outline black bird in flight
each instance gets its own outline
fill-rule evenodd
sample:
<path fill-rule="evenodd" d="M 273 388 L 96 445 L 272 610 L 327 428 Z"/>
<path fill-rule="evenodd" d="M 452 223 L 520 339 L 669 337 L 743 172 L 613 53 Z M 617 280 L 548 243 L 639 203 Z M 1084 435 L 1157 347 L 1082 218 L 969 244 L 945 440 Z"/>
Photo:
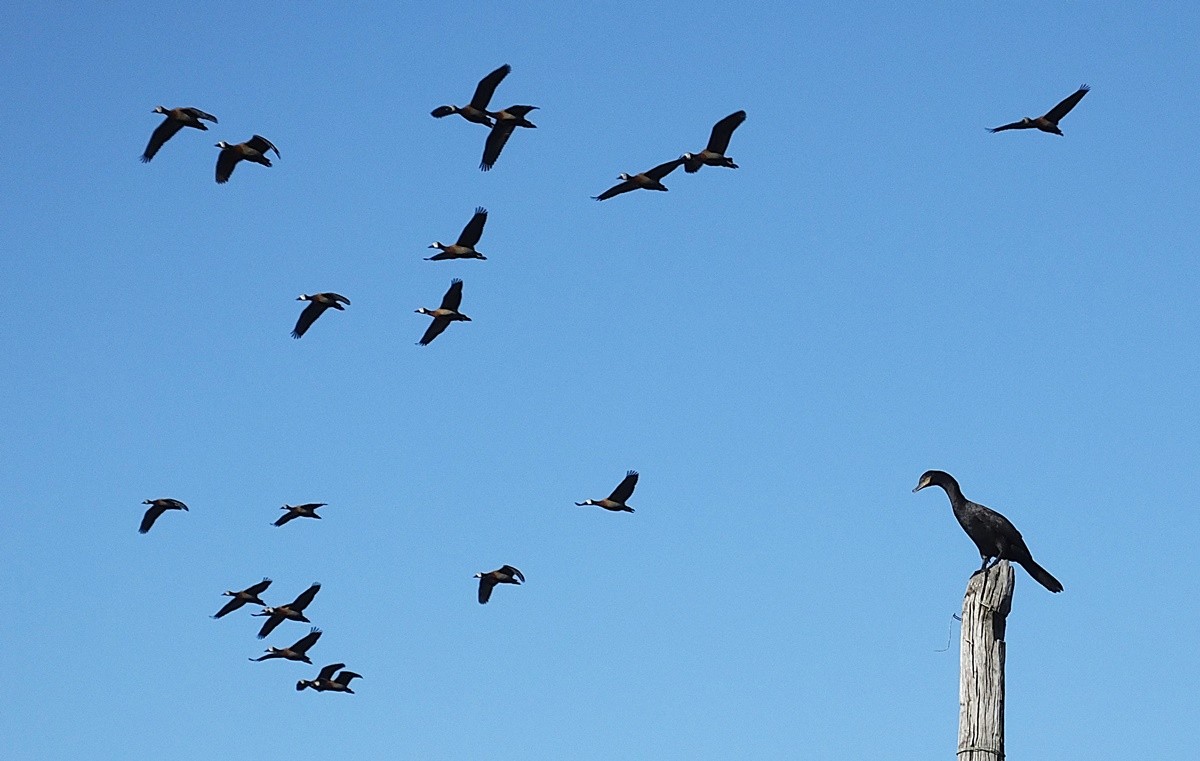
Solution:
<path fill-rule="evenodd" d="M 219 619 L 228 614 L 239 609 L 245 605 L 251 603 L 266 607 L 266 603 L 261 600 L 259 596 L 271 585 L 272 579 L 264 578 L 263 580 L 240 591 L 226 591 L 222 594 L 231 598 L 212 618 Z"/>
<path fill-rule="evenodd" d="M 954 515 L 964 530 L 977 547 L 983 562 L 979 571 L 985 570 L 1003 558 L 1023 566 L 1032 578 L 1051 592 L 1056 593 L 1063 591 L 1063 585 L 1047 571 L 1035 562 L 1021 534 L 1009 520 L 999 513 L 987 507 L 966 499 L 955 479 L 944 471 L 930 470 L 923 474 L 913 492 L 932 486 L 941 486 L 949 497 Z"/>
<path fill-rule="evenodd" d="M 738 165 L 729 157 L 725 153 L 734 130 L 745 121 L 747 113 L 743 110 L 739 110 L 717 122 L 712 129 L 708 143 L 705 149 L 697 153 L 685 153 L 682 157 L 685 162 L 685 173 L 696 173 L 703 165 L 716 166 L 737 169 Z"/>
<path fill-rule="evenodd" d="M 422 346 L 426 346 L 445 330 L 452 321 L 471 321 L 471 318 L 457 311 L 461 305 L 463 282 L 459 279 L 452 279 L 450 287 L 445 294 L 439 308 L 433 311 L 423 307 L 419 308 L 415 312 L 433 317 L 433 320 L 418 343 Z"/>
<path fill-rule="evenodd" d="M 217 159 L 215 176 L 217 184 L 224 184 L 229 180 L 237 164 L 244 160 L 259 164 L 270 168 L 273 164 L 266 154 L 270 151 L 274 151 L 277 157 L 281 157 L 278 150 L 268 139 L 255 134 L 251 139 L 245 142 L 231 145 L 223 140 L 214 145 L 221 149 Z"/>
<path fill-rule="evenodd" d="M 1020 129 L 1037 129 L 1044 132 L 1061 136 L 1064 134 L 1058 127 L 1059 121 L 1072 110 L 1089 91 L 1088 85 L 1084 84 L 1075 92 L 1060 102 L 1044 115 L 1036 118 L 1026 117 L 1019 121 L 994 128 L 987 128 L 989 132 L 994 133 L 1007 130 Z"/>
<path fill-rule="evenodd" d="M 361 674 L 349 671 L 342 671 L 336 678 L 332 675 L 340 669 L 344 669 L 345 663 L 336 663 L 328 665 L 321 669 L 317 678 L 313 680 L 299 680 L 296 685 L 296 691 L 302 691 L 307 688 L 311 688 L 319 692 L 327 691 L 342 692 L 354 694 L 354 690 L 349 687 L 349 683 L 356 678 L 362 678 Z"/>
<path fill-rule="evenodd" d="M 321 519 L 321 516 L 315 512 L 319 507 L 326 506 L 327 503 L 307 503 L 299 505 L 285 505 L 280 508 L 288 512 L 278 518 L 272 525 L 279 527 L 297 518 L 306 518 Z"/>
<path fill-rule="evenodd" d="M 486 260 L 486 256 L 476 250 L 475 246 L 481 238 L 487 220 L 488 212 L 484 207 L 477 207 L 473 216 L 463 229 L 455 243 L 451 245 L 446 245 L 437 240 L 428 247 L 439 249 L 439 253 L 425 259 L 435 261 L 464 258 Z"/>
<path fill-rule="evenodd" d="M 487 110 L 491 99 L 497 86 L 511 72 L 511 66 L 505 64 L 486 75 L 478 84 L 471 100 L 467 106 L 461 107 L 450 105 L 439 106 L 431 112 L 432 116 L 439 119 L 457 113 L 468 121 L 490 127 L 494 125 Z"/>
<path fill-rule="evenodd" d="M 620 194 L 639 189 L 665 191 L 669 189 L 660 181 L 685 162 L 683 157 L 658 165 L 647 171 L 633 175 L 623 173 L 617 176 L 622 182 L 605 191 L 594 199 L 600 201 L 606 200 Z"/>
<path fill-rule="evenodd" d="M 269 647 L 264 655 L 257 658 L 248 658 L 252 661 L 259 662 L 276 658 L 280 658 L 312 664 L 307 652 L 321 636 L 322 631 L 314 627 L 309 633 L 289 647 L 282 648 Z"/>
<path fill-rule="evenodd" d="M 486 140 L 480 166 L 481 171 L 489 171 L 493 167 L 509 138 L 517 127 L 530 128 L 537 127 L 525 117 L 533 110 L 538 110 L 537 106 L 523 105 L 514 105 L 500 111 L 491 113 L 496 120 Z"/>
<path fill-rule="evenodd" d="M 321 584 L 314 583 L 293 601 L 287 605 L 276 607 L 264 606 L 262 611 L 252 614 L 256 616 L 263 616 L 267 618 L 257 635 L 259 639 L 266 638 L 283 620 L 292 620 L 307 623 L 311 623 L 304 615 L 304 610 L 312 601 L 321 588 Z"/>
<path fill-rule="evenodd" d="M 587 500 L 575 503 L 578 506 L 596 505 L 611 511 L 623 511 L 633 513 L 634 509 L 626 504 L 627 499 L 631 496 L 636 486 L 639 476 L 637 471 L 629 470 L 626 476 L 607 498 L 599 500 Z"/>
<path fill-rule="evenodd" d="M 331 307 L 340 311 L 344 311 L 343 303 L 349 305 L 350 301 L 345 297 L 333 292 L 311 294 L 302 294 L 296 299 L 310 302 L 308 306 L 302 311 L 291 334 L 293 338 L 299 339 L 309 328 L 327 309 Z"/>
<path fill-rule="evenodd" d="M 493 588 L 498 584 L 510 584 L 519 585 L 524 582 L 525 578 L 520 570 L 510 565 L 505 565 L 498 569 L 484 573 L 478 573 L 473 576 L 479 579 L 478 600 L 479 604 L 486 604 L 490 598 Z"/>
<path fill-rule="evenodd" d="M 158 517 L 169 510 L 178 510 L 189 511 L 187 505 L 176 499 L 165 498 L 163 499 L 143 500 L 143 504 L 151 506 L 146 510 L 139 528 L 139 533 L 144 534 L 148 532 L 154 524 Z"/>
<path fill-rule="evenodd" d="M 145 150 L 141 157 L 143 163 L 149 163 L 165 143 L 184 127 L 190 127 L 200 130 L 207 131 L 208 127 L 201 120 L 206 120 L 214 123 L 218 121 L 216 117 L 198 109 L 190 107 L 167 109 L 163 106 L 157 106 L 152 113 L 164 114 L 166 118 L 153 132 Z"/>

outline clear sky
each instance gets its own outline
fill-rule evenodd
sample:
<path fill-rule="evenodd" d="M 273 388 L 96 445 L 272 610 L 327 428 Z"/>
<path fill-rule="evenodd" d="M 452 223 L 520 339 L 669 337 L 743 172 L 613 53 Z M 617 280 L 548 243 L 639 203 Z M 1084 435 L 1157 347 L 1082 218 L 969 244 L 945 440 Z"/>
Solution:
<path fill-rule="evenodd" d="M 909 492 L 926 468 L 953 472 L 969 497 L 1006 513 L 1066 591 L 1052 596 L 1019 571 L 1008 640 L 1007 752 L 1020 759 L 1179 758 L 1194 754 L 1197 695 L 1198 316 L 1196 7 L 1066 3 L 942 4 L 648 3 L 431 4 L 132 4 L 18 3 L 0 10 L 0 121 L 5 318 L 0 323 L 0 484 L 3 488 L 0 738 L 5 759 L 417 758 L 428 759 L 927 759 L 953 756 L 957 721 L 957 643 L 939 653 L 977 557 L 940 491 Z M 308 630 L 287 621 L 263 644 L 248 608 L 214 622 L 222 593 L 266 577 L 268 602 L 285 603 L 315 580 L 324 585 L 308 614 L 326 633 L 311 653 L 317 665 L 247 660 Z M 489 174 L 477 170 L 485 128 L 428 111 L 468 100 L 478 78 L 504 62 L 514 67 L 492 103 L 540 105 Z M 702 148 L 714 121 L 741 108 L 750 114 L 728 150 L 741 167 L 668 176 L 669 191 L 590 201 L 626 173 Z M 259 133 L 281 149 L 273 168 L 242 164 L 227 186 L 214 184 L 215 142 Z M 138 162 L 162 106 L 196 106 L 220 117 L 207 133 L 181 131 L 148 166 Z M 479 204 L 491 210 L 478 261 L 426 262 L 429 241 L 453 239 Z M 1085 81 L 1094 89 L 1062 123 L 1066 137 L 983 129 L 1044 112 Z M 453 276 L 465 280 L 462 322 L 425 349 L 414 346 Z M 298 294 L 336 290 L 354 302 L 292 341 Z M 292 689 L 334 660 L 365 675 L 352 696 Z M 571 504 L 606 495 L 629 468 L 642 473 L 630 516 Z M 478 606 L 472 575 L 508 562 L 529 578 Z M 284 502 L 325 501 L 324 520 L 270 527 Z M 143 498 L 188 502 L 139 536 Z"/>

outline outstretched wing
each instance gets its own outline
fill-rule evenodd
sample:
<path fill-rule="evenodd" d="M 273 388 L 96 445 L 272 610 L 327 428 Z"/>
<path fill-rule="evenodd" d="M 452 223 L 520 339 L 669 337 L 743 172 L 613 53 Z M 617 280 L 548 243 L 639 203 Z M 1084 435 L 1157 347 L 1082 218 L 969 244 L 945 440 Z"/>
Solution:
<path fill-rule="evenodd" d="M 287 607 L 296 612 L 302 612 L 308 606 L 319 591 L 322 586 L 318 583 L 313 583 L 310 587 L 303 592 Z"/>
<path fill-rule="evenodd" d="M 743 109 L 718 121 L 713 128 L 707 146 L 708 151 L 720 154 L 724 154 L 728 147 L 729 142 L 733 132 L 746 118 L 746 113 Z"/>
<path fill-rule="evenodd" d="M 496 582 L 486 575 L 480 577 L 478 593 L 478 602 L 481 604 L 486 604 L 490 598 L 492 591 L 496 584 Z"/>
<path fill-rule="evenodd" d="M 632 494 L 636 485 L 639 476 L 638 472 L 630 470 L 622 481 L 614 490 L 608 499 L 623 504 Z"/>
<path fill-rule="evenodd" d="M 180 109 L 182 111 L 197 119 L 207 120 L 213 123 L 218 123 L 218 119 L 212 115 L 193 107 L 185 107 Z"/>
<path fill-rule="evenodd" d="M 987 131 L 991 133 L 996 133 L 1007 130 L 1032 128 L 1035 126 L 1031 123 L 1028 123 L 1021 121 L 1016 122 L 1004 125 L 994 128 L 987 128 Z"/>
<path fill-rule="evenodd" d="M 218 619 L 240 608 L 247 603 L 244 601 L 235 597 L 230 599 L 217 613 L 213 615 L 213 618 Z"/>
<path fill-rule="evenodd" d="M 183 123 L 168 117 L 154 130 L 143 154 L 141 158 L 142 163 L 147 163 L 152 160 L 161 147 L 183 127 Z"/>
<path fill-rule="evenodd" d="M 144 534 L 148 532 L 155 522 L 168 508 L 160 504 L 152 504 L 146 511 L 139 527 L 139 533 Z"/>
<path fill-rule="evenodd" d="M 510 576 L 519 579 L 522 583 L 525 581 L 525 577 L 520 570 L 510 565 L 505 564 L 500 570 Z"/>
<path fill-rule="evenodd" d="M 345 663 L 335 663 L 326 666 L 321 669 L 318 676 L 318 680 L 328 680 L 332 679 L 335 672 L 345 667 Z"/>
<path fill-rule="evenodd" d="M 264 639 L 284 620 L 282 616 L 271 615 L 267 617 L 267 619 L 256 636 L 260 639 Z"/>
<path fill-rule="evenodd" d="M 339 294 L 330 292 L 323 294 L 332 300 L 343 303 L 347 305 L 351 304 L 350 300 L 343 296 Z"/>
<path fill-rule="evenodd" d="M 497 160 L 506 143 L 517 126 L 513 121 L 497 121 L 490 131 L 486 140 L 480 166 L 481 171 L 489 171 Z"/>
<path fill-rule="evenodd" d="M 240 152 L 231 147 L 222 149 L 218 156 L 215 175 L 217 184 L 225 184 L 230 178 L 236 165 L 241 158 Z"/>
<path fill-rule="evenodd" d="M 1085 83 L 1075 92 L 1063 100 L 1045 114 L 1044 118 L 1056 124 L 1077 105 L 1082 98 L 1088 93 L 1090 89 Z"/>
<path fill-rule="evenodd" d="M 277 156 L 281 158 L 279 151 L 269 140 L 259 135 L 253 135 L 251 139 L 246 142 L 247 146 L 265 155 L 268 150 L 273 150 Z"/>
<path fill-rule="evenodd" d="M 661 180 L 685 162 L 683 158 L 679 158 L 656 166 L 643 173 L 649 178 L 655 180 Z"/>
<path fill-rule="evenodd" d="M 511 65 L 505 64 L 486 75 L 478 84 L 470 103 L 470 105 L 481 111 L 486 111 L 497 85 L 511 72 Z"/>
<path fill-rule="evenodd" d="M 344 686 L 349 684 L 354 678 L 363 678 L 362 675 L 355 672 L 347 671 L 342 671 L 334 681 Z"/>
<path fill-rule="evenodd" d="M 637 188 L 636 184 L 630 181 L 622 181 L 622 182 L 610 188 L 603 192 L 598 196 L 592 197 L 596 200 L 601 201 L 606 200 L 620 194 L 631 191 Z"/>
<path fill-rule="evenodd" d="M 263 592 L 271 585 L 272 580 L 268 578 L 264 578 L 261 582 L 257 583 L 246 588 L 243 593 L 258 597 Z"/>
<path fill-rule="evenodd" d="M 450 310 L 457 312 L 461 304 L 463 285 L 462 279 L 452 279 L 451 285 L 445 294 L 441 303 L 440 308 Z"/>
<path fill-rule="evenodd" d="M 477 207 L 472 218 L 463 229 L 456 243 L 458 245 L 473 247 L 478 243 L 481 238 L 488 214 L 487 210 L 483 207 Z"/>
<path fill-rule="evenodd" d="M 298 654 L 304 654 L 315 644 L 322 634 L 321 630 L 314 628 L 309 633 L 292 645 L 289 649 Z"/>
<path fill-rule="evenodd" d="M 309 302 L 308 306 L 302 311 L 291 334 L 293 338 L 298 339 L 303 336 L 309 328 L 321 315 L 328 307 L 328 305 L 315 300 Z M 283 525 L 277 522 L 276 525 Z M 289 517 L 285 515 L 284 518 Z"/>
<path fill-rule="evenodd" d="M 451 321 L 445 318 L 437 317 L 431 323 L 417 344 L 422 346 L 426 346 L 430 343 L 447 328 Z"/>
<path fill-rule="evenodd" d="M 290 509 L 277 519 L 272 525 L 278 527 L 282 526 L 298 517 L 298 512 L 293 509 Z M 295 335 L 295 331 L 293 331 L 293 337 L 299 338 L 299 336 Z"/>

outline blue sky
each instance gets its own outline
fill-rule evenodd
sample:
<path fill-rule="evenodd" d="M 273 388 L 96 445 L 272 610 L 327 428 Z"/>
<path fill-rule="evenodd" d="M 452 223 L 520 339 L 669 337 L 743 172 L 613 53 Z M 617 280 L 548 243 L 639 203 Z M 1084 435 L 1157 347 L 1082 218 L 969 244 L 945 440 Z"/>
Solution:
<path fill-rule="evenodd" d="M 1194 744 L 1196 658 L 1197 350 L 1195 9 L 1024 3 L 975 11 L 957 4 L 809 6 L 699 2 L 565 8 L 559 4 L 249 8 L 240 2 L 198 6 L 27 4 L 2 11 L 0 82 L 6 318 L 0 325 L 0 475 L 7 507 L 0 542 L 9 607 L 0 624 L 0 730 L 8 759 L 340 757 L 458 759 L 932 758 L 953 753 L 957 718 L 957 645 L 938 653 L 977 557 L 940 492 L 909 493 L 928 467 L 955 473 L 969 497 L 1006 513 L 1066 591 L 1052 597 L 1019 571 L 1008 642 L 1007 750 L 1014 758 L 1117 759 L 1187 756 Z M 248 610 L 212 622 L 223 592 L 266 577 L 272 603 L 323 582 L 309 615 L 326 633 L 311 653 L 318 664 L 342 661 L 365 676 L 354 696 L 293 691 L 317 667 L 245 660 L 263 650 Z M 492 103 L 540 105 L 488 175 L 477 170 L 484 128 L 427 112 L 468 100 L 478 78 L 505 61 L 514 67 Z M 741 108 L 750 114 L 728 150 L 742 169 L 670 175 L 669 191 L 590 201 L 616 179 L 703 146 L 713 121 Z M 220 117 L 208 133 L 181 132 L 147 166 L 137 162 L 163 106 L 197 106 Z M 216 140 L 243 141 L 258 132 L 281 149 L 273 169 L 243 164 L 226 187 L 212 182 Z M 481 262 L 424 262 L 429 241 L 453 239 L 478 204 L 490 209 Z M 1066 137 L 983 129 L 1045 111 L 1085 81 L 1094 89 L 1062 123 Z M 425 349 L 414 345 L 452 277 L 465 279 L 462 322 Z M 291 341 L 299 294 L 329 290 L 354 302 Z M 572 506 L 605 495 L 630 467 L 643 473 L 628 516 Z M 476 605 L 473 574 L 510 562 L 529 580 Z M 143 499 L 169 496 L 191 505 L 138 536 Z M 325 501 L 324 520 L 270 527 L 282 503 Z M 307 627 L 285 622 L 267 643 L 290 644 Z"/>

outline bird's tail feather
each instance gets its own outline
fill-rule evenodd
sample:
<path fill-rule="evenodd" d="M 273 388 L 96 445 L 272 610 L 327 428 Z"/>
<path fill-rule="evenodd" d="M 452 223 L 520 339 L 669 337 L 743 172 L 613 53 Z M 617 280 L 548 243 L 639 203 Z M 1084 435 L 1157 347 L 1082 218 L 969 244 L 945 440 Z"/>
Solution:
<path fill-rule="evenodd" d="M 1031 559 L 1020 563 L 1032 578 L 1051 592 L 1055 593 L 1062 592 L 1064 588 L 1062 584 L 1051 574 Z"/>

